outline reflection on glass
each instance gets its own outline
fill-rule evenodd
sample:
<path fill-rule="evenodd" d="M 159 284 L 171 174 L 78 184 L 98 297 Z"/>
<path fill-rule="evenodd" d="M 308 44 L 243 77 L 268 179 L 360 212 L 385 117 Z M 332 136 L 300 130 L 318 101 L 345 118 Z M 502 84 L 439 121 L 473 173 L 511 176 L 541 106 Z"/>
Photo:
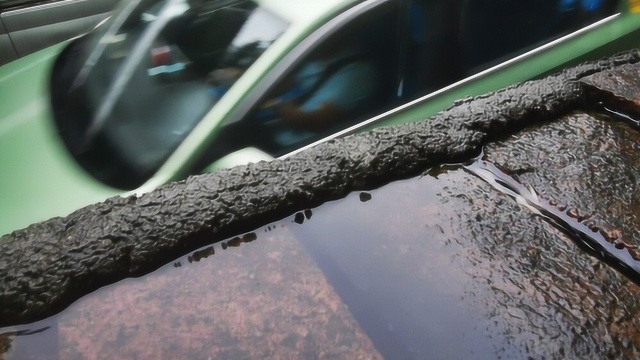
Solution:
<path fill-rule="evenodd" d="M 142 0 L 125 3 L 107 24 L 94 33 L 74 44 L 61 55 L 53 74 L 53 103 L 59 129 L 67 145 L 82 165 L 99 179 L 113 186 L 132 188 L 139 185 L 151 176 L 205 115 L 254 61 L 282 34 L 286 27 L 285 22 L 252 1 L 215 1 L 171 0 L 157 1 Z"/>

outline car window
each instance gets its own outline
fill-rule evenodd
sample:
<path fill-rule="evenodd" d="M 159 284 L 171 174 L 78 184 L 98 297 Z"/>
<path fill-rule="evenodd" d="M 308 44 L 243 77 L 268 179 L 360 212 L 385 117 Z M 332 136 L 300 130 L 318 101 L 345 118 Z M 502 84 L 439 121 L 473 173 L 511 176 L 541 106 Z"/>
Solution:
<path fill-rule="evenodd" d="M 255 146 L 273 156 L 277 156 L 311 142 L 326 134 L 331 133 L 397 104 L 399 31 L 398 2 L 386 2 L 372 9 L 343 25 L 331 35 L 318 42 L 298 63 L 279 80 L 237 127 L 239 133 L 257 135 L 246 137 L 238 146 Z M 220 147 L 218 141 L 213 147 Z"/>
<path fill-rule="evenodd" d="M 407 53 L 405 65 L 403 96 L 409 99 L 436 90 L 479 72 L 534 48 L 584 27 L 615 13 L 618 5 L 618 0 L 541 0 L 533 1 L 511 0 L 411 0 L 405 14 L 407 30 Z"/>
<path fill-rule="evenodd" d="M 135 188 L 151 176 L 237 79 L 286 29 L 288 23 L 252 1 L 206 0 L 139 0 L 124 3 L 117 13 L 97 31 L 70 46 L 60 57 L 53 72 L 52 89 L 55 118 L 61 135 L 77 160 L 93 175 L 107 184 L 122 188 Z"/>

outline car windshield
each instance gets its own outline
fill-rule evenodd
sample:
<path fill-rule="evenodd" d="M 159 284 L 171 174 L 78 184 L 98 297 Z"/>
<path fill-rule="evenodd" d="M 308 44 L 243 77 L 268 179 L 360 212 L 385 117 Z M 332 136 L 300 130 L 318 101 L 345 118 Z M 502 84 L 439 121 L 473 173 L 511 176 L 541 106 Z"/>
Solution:
<path fill-rule="evenodd" d="M 96 178 L 112 186 L 128 189 L 137 187 L 152 175 L 249 66 L 283 33 L 287 26 L 286 22 L 253 1 L 205 0 L 133 0 L 124 2 L 109 20 L 95 31 L 68 46 L 57 61 L 52 76 L 52 101 L 58 129 L 67 146 L 77 160 Z"/>

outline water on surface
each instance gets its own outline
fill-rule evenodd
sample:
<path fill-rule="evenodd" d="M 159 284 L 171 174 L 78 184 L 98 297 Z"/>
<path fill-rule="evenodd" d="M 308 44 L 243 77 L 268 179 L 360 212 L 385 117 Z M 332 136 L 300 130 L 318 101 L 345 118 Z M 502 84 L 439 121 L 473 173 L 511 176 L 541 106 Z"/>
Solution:
<path fill-rule="evenodd" d="M 422 177 L 396 182 L 374 191 L 354 193 L 344 199 L 295 214 L 281 221 L 186 256 L 143 278 L 126 280 L 86 296 L 59 315 L 39 324 L 0 330 L 0 355 L 8 339 L 12 344 L 5 358 L 111 359 L 115 358 L 192 359 L 225 358 L 388 358 L 443 359 L 466 358 L 637 358 L 640 345 L 640 288 L 602 262 L 586 254 L 561 232 L 459 166 L 437 168 Z M 640 134 L 614 123 L 582 114 L 573 114 L 559 122 L 533 128 L 486 148 L 486 158 L 510 171 L 547 198 L 573 205 L 599 222 L 613 225 L 636 243 L 640 194 L 637 190 L 640 165 Z M 17 336 L 16 331 L 48 328 L 38 334 Z"/>
<path fill-rule="evenodd" d="M 56 346 L 50 348 L 51 358 L 72 359 L 211 359 L 312 358 L 317 357 L 367 359 L 379 357 L 370 341 L 352 318 L 347 308 L 335 294 L 311 259 L 291 235 L 284 223 L 271 225 L 251 234 L 206 248 L 176 261 L 143 278 L 125 280 L 96 292 L 80 300 L 51 321 L 57 332 Z M 25 354 L 15 359 L 42 358 L 30 355 L 27 338 L 11 350 Z"/>
<path fill-rule="evenodd" d="M 463 166 L 466 170 L 491 184 L 493 188 L 515 200 L 520 204 L 545 220 L 572 239 L 579 247 L 589 254 L 607 263 L 635 282 L 640 286 L 640 257 L 637 246 L 627 241 L 618 230 L 607 230 L 598 226 L 595 222 L 590 219 L 590 215 L 580 214 L 576 208 L 562 204 L 558 204 L 555 200 L 542 198 L 532 187 L 526 186 L 500 168 L 485 160 L 481 157 Z"/>
<path fill-rule="evenodd" d="M 461 204 L 469 200 L 464 194 L 470 183 L 481 183 L 460 169 L 397 183 L 368 193 L 355 193 L 343 200 L 297 214 L 247 235 L 202 250 L 183 258 L 144 278 L 127 280 L 99 291 L 81 300 L 51 321 L 53 330 L 43 332 L 58 339 L 52 350 L 62 358 L 202 358 L 226 356 L 255 358 L 261 356 L 294 354 L 312 358 L 323 352 L 329 357 L 370 358 L 382 355 L 391 358 L 422 358 L 427 354 L 432 358 L 490 358 L 511 349 L 502 329 L 495 328 L 493 316 L 485 313 L 487 297 L 493 290 L 478 280 L 474 264 L 467 260 L 476 256 L 461 239 Z M 512 308 L 506 317 L 522 316 L 522 311 Z M 487 264 L 487 275 L 493 273 L 493 265 Z"/>

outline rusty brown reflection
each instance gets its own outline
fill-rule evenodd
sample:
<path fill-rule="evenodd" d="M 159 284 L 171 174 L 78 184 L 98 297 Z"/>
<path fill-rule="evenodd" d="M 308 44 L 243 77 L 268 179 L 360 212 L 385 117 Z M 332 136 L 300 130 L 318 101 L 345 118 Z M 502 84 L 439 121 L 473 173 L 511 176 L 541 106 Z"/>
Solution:
<path fill-rule="evenodd" d="M 229 240 L 211 247 L 204 248 L 171 264 L 148 277 L 127 280 L 101 290 L 79 301 L 57 318 L 59 346 L 50 358 L 73 359 L 189 359 L 330 358 L 373 359 L 381 357 L 311 259 L 286 227 L 277 224 Z"/>

